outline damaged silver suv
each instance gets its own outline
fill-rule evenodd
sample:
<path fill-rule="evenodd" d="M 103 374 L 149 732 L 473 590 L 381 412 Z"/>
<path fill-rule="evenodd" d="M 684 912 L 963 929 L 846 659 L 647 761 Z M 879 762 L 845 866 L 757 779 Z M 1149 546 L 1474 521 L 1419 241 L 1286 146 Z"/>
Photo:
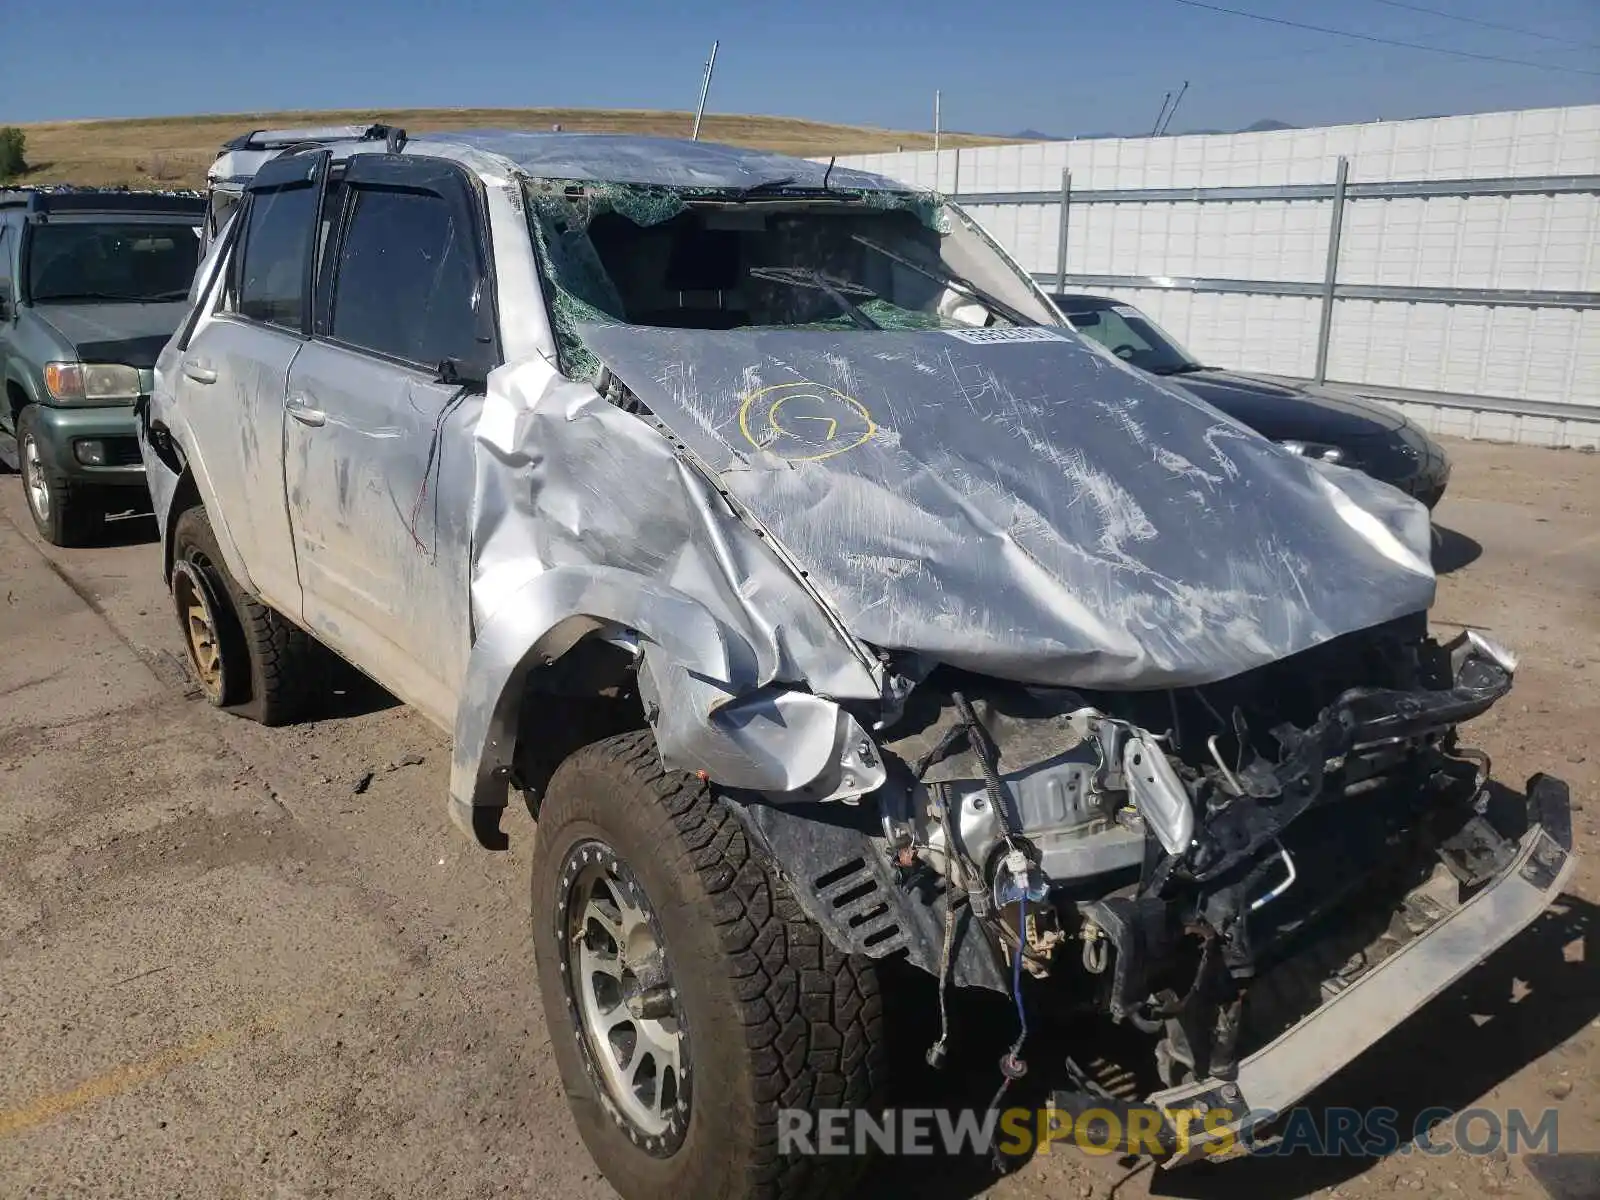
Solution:
<path fill-rule="evenodd" d="M 535 952 L 554 1048 L 584 1143 L 623 1196 L 790 1196 L 834 1186 L 850 1162 L 802 1155 L 779 1136 L 782 1110 L 877 1106 L 884 1101 L 882 966 L 890 956 L 1015 1004 L 1016 1040 L 1000 1074 L 1022 1072 L 1029 1022 L 1088 1005 L 1149 1035 L 1163 1160 L 1174 1163 L 1285 1108 L 1532 921 L 1572 869 L 1565 785 L 1540 775 L 1509 805 L 1456 731 L 1511 689 L 1513 656 L 1475 633 L 1439 645 L 1426 630 L 1434 588 L 1425 508 L 1364 474 L 1298 457 L 1076 336 L 1027 276 L 957 206 L 875 176 L 716 145 L 607 136 L 486 133 L 289 146 L 259 169 L 202 267 L 189 319 L 162 355 L 141 434 L 176 609 L 209 699 L 271 724 L 295 718 L 326 645 L 454 735 L 449 813 L 485 846 L 504 845 L 500 816 L 517 788 L 538 817 L 532 883 Z M 1085 1081 L 1084 1107 L 1118 1103 Z"/>

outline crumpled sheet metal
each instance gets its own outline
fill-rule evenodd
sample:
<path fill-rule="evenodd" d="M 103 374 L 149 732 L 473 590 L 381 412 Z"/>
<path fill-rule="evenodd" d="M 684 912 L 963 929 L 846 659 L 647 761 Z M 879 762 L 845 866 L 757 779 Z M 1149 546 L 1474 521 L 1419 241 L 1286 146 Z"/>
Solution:
<path fill-rule="evenodd" d="M 1306 463 L 1188 395 L 1123 365 L 1069 333 L 1040 328 L 935 332 L 693 331 L 586 324 L 580 331 L 590 348 L 719 479 L 732 498 L 783 545 L 855 636 L 872 645 L 1019 682 L 1118 689 L 1193 686 L 1226 678 L 1338 636 L 1429 607 L 1434 591 L 1426 510 L 1359 472 Z"/>
<path fill-rule="evenodd" d="M 595 632 L 641 652 L 641 682 L 663 760 L 669 767 L 705 771 L 726 786 L 787 793 L 811 783 L 866 735 L 834 700 L 876 700 L 882 688 L 874 669 L 763 539 L 736 518 L 714 488 L 651 424 L 604 401 L 589 384 L 568 381 L 540 358 L 496 370 L 476 426 L 471 587 L 474 645 L 457 714 L 451 789 L 458 821 L 466 807 L 505 803 L 496 770 L 508 766 L 515 733 L 506 697 L 520 695 L 521 682 L 579 634 Z M 853 791 L 867 792 L 883 781 L 867 774 Z"/>
<path fill-rule="evenodd" d="M 765 151 L 709 142 L 622 134 L 501 130 L 476 130 L 415 136 L 407 145 L 416 153 L 426 153 L 429 143 L 462 147 L 508 161 L 531 178 L 720 189 L 737 189 L 784 180 L 792 188 L 822 188 L 825 177 L 831 189 L 909 192 L 907 185 L 877 174 L 841 167 L 828 174 L 828 165 Z"/>

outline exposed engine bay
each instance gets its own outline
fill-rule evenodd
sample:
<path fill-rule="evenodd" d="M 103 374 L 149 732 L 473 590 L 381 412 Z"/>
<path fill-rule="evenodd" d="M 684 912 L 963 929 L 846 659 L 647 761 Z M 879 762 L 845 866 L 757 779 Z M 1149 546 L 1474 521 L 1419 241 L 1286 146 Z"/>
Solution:
<path fill-rule="evenodd" d="M 1264 1037 L 1305 1012 L 1247 1011 L 1256 978 L 1309 953 L 1321 974 L 1308 993 L 1313 1006 L 1356 978 L 1369 962 L 1347 952 L 1350 908 L 1377 912 L 1379 935 L 1416 889 L 1458 892 L 1430 910 L 1435 918 L 1511 862 L 1519 829 L 1498 830 L 1486 814 L 1488 760 L 1459 743 L 1457 725 L 1483 713 L 1512 687 L 1515 656 L 1471 630 L 1444 646 L 1427 636 L 1423 613 L 1333 641 L 1240 676 L 1198 688 L 1153 692 L 1101 692 L 1017 685 L 941 670 L 922 681 L 880 743 L 888 780 L 877 793 L 857 801 L 853 836 L 811 819 L 809 835 L 792 826 L 794 810 L 756 803 L 747 812 L 781 861 L 794 862 L 808 839 L 820 866 L 844 853 L 855 871 L 819 873 L 813 913 L 867 953 L 903 952 L 942 980 L 1012 992 L 1021 973 L 1065 984 L 1070 1000 L 1154 1035 L 1156 1064 L 1167 1086 L 1234 1076 L 1250 1014 Z"/>

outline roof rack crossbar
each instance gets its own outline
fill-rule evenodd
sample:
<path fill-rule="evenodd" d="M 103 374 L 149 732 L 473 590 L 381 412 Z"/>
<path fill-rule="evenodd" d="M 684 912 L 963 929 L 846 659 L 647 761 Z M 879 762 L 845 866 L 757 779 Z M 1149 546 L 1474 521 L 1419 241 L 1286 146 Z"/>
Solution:
<path fill-rule="evenodd" d="M 321 143 L 350 140 L 364 141 L 389 140 L 397 131 L 403 141 L 405 132 L 383 123 L 373 123 L 368 125 L 333 126 L 274 129 L 257 129 L 233 138 L 221 147 L 222 151 L 279 149 L 309 143 Z"/>

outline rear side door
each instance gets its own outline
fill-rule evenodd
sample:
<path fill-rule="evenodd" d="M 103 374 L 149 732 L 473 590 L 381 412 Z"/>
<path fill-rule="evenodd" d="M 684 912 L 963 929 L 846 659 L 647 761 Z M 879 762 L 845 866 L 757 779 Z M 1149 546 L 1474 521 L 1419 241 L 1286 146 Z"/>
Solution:
<path fill-rule="evenodd" d="M 356 155 L 349 160 L 319 281 L 316 334 L 295 359 L 289 375 L 285 456 L 289 506 L 307 628 L 409 702 L 448 727 L 469 649 L 468 558 L 474 459 L 470 433 L 482 400 L 475 390 L 450 381 L 462 374 L 481 378 L 498 359 L 486 228 L 475 182 L 455 163 L 409 155 Z"/>
<path fill-rule="evenodd" d="M 188 428 L 187 456 L 209 505 L 212 522 L 222 525 L 240 556 L 250 586 L 268 605 L 297 621 L 302 620 L 302 599 L 284 490 L 284 403 L 291 367 L 310 333 L 317 233 L 328 172 L 329 154 L 318 152 L 265 163 L 249 187 L 222 294 L 214 310 L 199 320 L 184 348 L 172 385 Z"/>

